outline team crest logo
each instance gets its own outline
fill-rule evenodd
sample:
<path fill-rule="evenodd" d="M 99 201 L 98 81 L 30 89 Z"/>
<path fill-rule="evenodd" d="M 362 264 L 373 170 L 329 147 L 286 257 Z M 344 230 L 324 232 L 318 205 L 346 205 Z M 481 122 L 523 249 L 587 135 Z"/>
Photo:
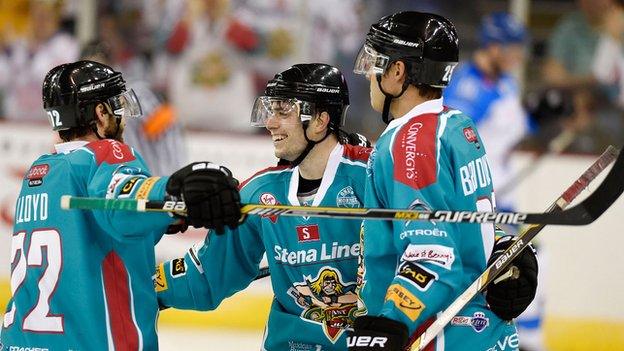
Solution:
<path fill-rule="evenodd" d="M 281 203 L 279 203 L 274 195 L 270 193 L 262 193 L 260 196 L 260 203 L 266 205 L 278 205 Z M 278 219 L 278 215 L 271 215 L 267 216 L 262 216 L 268 218 L 272 223 L 276 223 Z"/>
<path fill-rule="evenodd" d="M 334 344 L 346 329 L 352 326 L 357 308 L 357 297 L 355 293 L 356 284 L 353 282 L 344 282 L 339 271 L 333 268 L 326 266 L 320 270 L 314 279 L 309 276 L 304 276 L 304 281 L 293 284 L 293 287 L 289 288 L 288 293 L 303 310 L 301 316 L 304 320 L 316 323 L 321 324 L 324 332 L 328 339 Z"/>
<path fill-rule="evenodd" d="M 489 324 L 489 319 L 485 317 L 485 314 L 481 312 L 475 312 L 472 319 L 471 323 L 474 330 L 479 333 L 480 332 L 484 330 Z"/>
<path fill-rule="evenodd" d="M 360 208 L 361 204 L 359 200 L 356 196 L 352 187 L 348 186 L 339 191 L 336 199 L 336 203 L 337 207 Z"/>

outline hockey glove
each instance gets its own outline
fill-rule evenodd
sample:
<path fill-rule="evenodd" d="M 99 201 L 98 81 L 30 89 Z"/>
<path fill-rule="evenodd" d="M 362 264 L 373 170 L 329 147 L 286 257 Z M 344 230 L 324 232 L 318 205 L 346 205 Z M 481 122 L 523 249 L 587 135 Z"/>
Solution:
<path fill-rule="evenodd" d="M 405 349 L 408 341 L 408 329 L 403 323 L 383 317 L 369 316 L 363 316 L 355 319 L 353 332 L 348 332 L 347 345 L 349 351 L 373 351 L 377 350 L 390 351 L 401 351 Z"/>
<path fill-rule="evenodd" d="M 165 234 L 174 234 L 181 233 L 185 232 L 188 228 L 188 224 L 186 220 L 186 218 L 179 218 L 176 222 L 168 226 L 165 232 Z"/>
<path fill-rule="evenodd" d="M 181 197 L 187 208 L 187 223 L 197 228 L 203 227 L 216 230 L 217 234 L 222 234 L 226 225 L 233 229 L 238 226 L 241 217 L 240 206 L 240 195 L 238 191 L 238 181 L 232 177 L 232 173 L 225 167 L 207 162 L 195 162 L 182 168 L 171 175 L 166 188 L 167 193 L 172 196 Z"/>
<path fill-rule="evenodd" d="M 504 320 L 510 320 L 520 315 L 529 305 L 535 297 L 537 286 L 538 265 L 535 251 L 533 247 L 529 244 L 511 264 L 519 268 L 519 276 L 516 278 L 511 278 L 495 283 L 491 283 L 487 288 L 486 299 L 492 311 L 499 317 Z M 503 252 L 515 242 L 515 236 L 507 235 L 502 237 L 495 243 L 493 252 L 488 262 L 488 266 L 504 253 Z"/>

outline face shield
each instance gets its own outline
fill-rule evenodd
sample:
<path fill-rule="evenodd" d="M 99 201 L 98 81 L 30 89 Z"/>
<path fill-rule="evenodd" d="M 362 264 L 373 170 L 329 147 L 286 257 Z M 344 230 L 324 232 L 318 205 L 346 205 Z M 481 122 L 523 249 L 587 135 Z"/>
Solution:
<path fill-rule="evenodd" d="M 377 74 L 383 74 L 388 65 L 389 61 L 389 56 L 379 53 L 370 46 L 365 43 L 360 50 L 356 58 L 354 65 L 354 73 L 363 75 L 367 76 L 372 73 Z"/>
<path fill-rule="evenodd" d="M 314 114 L 315 109 L 314 104 L 296 99 L 292 98 L 271 97 L 265 96 L 259 96 L 255 101 L 252 109 L 251 118 L 251 126 L 258 127 L 266 127 L 270 118 L 275 118 L 282 124 L 298 124 L 310 120 Z"/>
<path fill-rule="evenodd" d="M 140 103 L 133 89 L 130 89 L 118 95 L 109 98 L 105 101 L 110 107 L 115 117 L 120 118 L 124 117 L 129 118 L 136 118 L 141 117 L 142 111 Z"/>

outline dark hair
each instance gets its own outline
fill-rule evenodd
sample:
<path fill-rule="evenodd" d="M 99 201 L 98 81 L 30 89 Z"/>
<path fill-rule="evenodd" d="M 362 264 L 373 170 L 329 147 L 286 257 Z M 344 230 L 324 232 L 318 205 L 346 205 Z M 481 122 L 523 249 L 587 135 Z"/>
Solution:
<path fill-rule="evenodd" d="M 419 96 L 430 99 L 438 99 L 442 97 L 442 88 L 438 88 L 427 85 L 426 85 L 419 84 L 414 86 L 418 89 Z"/>
<path fill-rule="evenodd" d="M 92 130 L 91 126 L 77 126 L 79 127 L 74 127 L 64 130 L 59 130 L 58 132 L 60 137 L 62 141 L 67 142 L 83 137 L 89 134 Z"/>
<path fill-rule="evenodd" d="M 105 108 L 104 113 L 109 114 L 108 109 L 106 103 L 96 102 L 91 107 L 86 109 L 86 113 L 93 113 L 94 117 L 88 125 L 83 125 L 72 127 L 68 129 L 58 131 L 60 137 L 62 141 L 67 142 L 83 137 L 94 131 L 97 127 L 96 128 L 97 118 L 96 113 L 96 109 L 99 104 L 102 104 Z"/>

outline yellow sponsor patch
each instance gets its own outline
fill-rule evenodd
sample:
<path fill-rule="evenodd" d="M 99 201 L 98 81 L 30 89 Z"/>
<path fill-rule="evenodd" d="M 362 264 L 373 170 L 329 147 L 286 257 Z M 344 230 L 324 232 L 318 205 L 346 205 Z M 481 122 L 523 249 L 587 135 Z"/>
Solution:
<path fill-rule="evenodd" d="M 164 263 L 160 263 L 156 268 L 156 272 L 153 279 L 155 291 L 157 292 L 161 292 L 167 290 L 168 288 L 165 272 L 164 267 Z"/>
<path fill-rule="evenodd" d="M 152 189 L 157 181 L 161 178 L 159 177 L 150 177 L 145 179 L 137 191 L 135 198 L 138 199 L 148 199 L 149 194 Z"/>
<path fill-rule="evenodd" d="M 400 310 L 413 321 L 417 319 L 426 306 L 413 294 L 410 291 L 398 284 L 394 284 L 389 287 L 385 299 L 387 301 L 392 301 L 399 310 Z"/>

